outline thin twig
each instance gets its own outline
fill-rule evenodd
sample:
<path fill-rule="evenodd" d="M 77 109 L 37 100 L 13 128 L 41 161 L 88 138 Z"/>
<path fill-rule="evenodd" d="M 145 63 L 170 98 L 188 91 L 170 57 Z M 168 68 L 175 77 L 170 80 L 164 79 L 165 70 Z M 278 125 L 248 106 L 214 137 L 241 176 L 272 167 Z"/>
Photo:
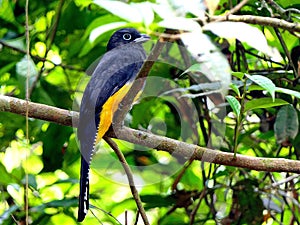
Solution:
<path fill-rule="evenodd" d="M 206 193 L 206 187 L 204 187 L 198 199 L 199 199 L 199 200 L 196 206 L 192 211 L 190 215 L 190 225 L 194 224 L 194 219 L 195 221 L 196 214 L 200 206 L 202 200 Z"/>
<path fill-rule="evenodd" d="M 82 68 L 79 68 L 75 66 L 63 64 L 64 63 L 58 63 L 60 64 L 55 63 L 52 61 L 46 58 L 41 57 L 37 55 L 33 54 L 29 52 L 30 56 L 31 57 L 36 60 L 43 62 L 48 62 L 54 65 L 55 66 L 59 66 L 65 69 L 74 70 L 79 72 L 83 72 L 86 71 Z M 26 54 L 26 50 L 21 49 L 17 47 L 13 46 L 9 44 L 5 41 L 4 40 L 0 40 L 0 45 L 4 46 L 5 47 L 13 50 L 20 53 L 25 54 Z"/>
<path fill-rule="evenodd" d="M 286 66 L 282 63 L 278 62 L 271 60 L 273 59 L 267 58 L 267 57 L 263 55 L 263 56 L 256 54 L 246 49 L 244 49 L 245 53 L 256 57 L 257 58 L 264 60 L 264 61 L 279 65 L 283 67 Z M 278 68 L 272 68 L 275 70 Z M 281 67 L 280 69 L 282 69 Z"/>
<path fill-rule="evenodd" d="M 300 176 L 299 174 L 295 174 L 293 175 L 288 177 L 284 179 L 277 182 L 273 183 L 268 187 L 266 187 L 266 189 L 271 188 L 273 188 L 282 184 L 292 181 L 294 179 L 299 177 Z"/>
<path fill-rule="evenodd" d="M 30 96 L 29 89 L 30 69 L 30 50 L 29 21 L 29 0 L 26 0 L 25 7 L 25 26 L 26 46 L 26 53 L 27 63 L 26 84 L 26 106 L 25 104 L 26 112 L 25 114 L 26 118 L 26 138 L 27 148 L 29 145 L 29 106 Z M 28 225 L 29 223 L 29 197 L 28 199 L 29 191 L 29 179 L 27 170 L 26 169 L 25 176 L 25 194 L 24 198 L 25 212 L 25 224 Z M 25 163 L 26 167 L 28 166 L 27 161 L 29 157 L 28 152 L 26 155 Z"/>
<path fill-rule="evenodd" d="M 50 33 L 49 38 L 49 42 L 47 47 L 47 51 L 46 51 L 47 53 L 50 49 L 53 43 L 56 36 L 58 26 L 61 15 L 63 5 L 65 0 L 60 0 L 58 5 L 57 8 L 55 15 L 56 15 L 55 20 L 51 29 L 50 28 L 50 32 L 51 30 L 53 31 L 51 32 Z"/>
<path fill-rule="evenodd" d="M 297 76 L 297 71 L 292 61 L 290 53 L 284 40 L 282 36 L 281 35 L 280 30 L 279 32 L 278 28 L 274 27 L 274 30 L 282 46 L 286 56 L 287 56 L 289 63 L 290 66 L 291 64 L 294 74 L 294 78 L 298 77 Z"/>
<path fill-rule="evenodd" d="M 97 217 L 93 211 L 93 210 L 90 209 L 90 210 L 92 214 L 97 220 L 99 224 L 103 225 L 103 224 L 99 218 Z"/>
<path fill-rule="evenodd" d="M 175 179 L 172 185 L 171 190 L 172 192 L 176 190 L 177 188 L 177 186 L 184 174 L 189 167 L 192 163 L 194 160 L 192 157 L 184 166 L 179 173 L 179 174 Z"/>
<path fill-rule="evenodd" d="M 141 212 L 137 211 L 134 225 L 137 225 L 138 224 L 138 220 L 140 213 Z"/>
<path fill-rule="evenodd" d="M 150 225 L 145 211 L 140 198 L 139 195 L 139 194 L 135 186 L 134 181 L 133 175 L 129 165 L 128 164 L 123 154 L 120 150 L 117 145 L 112 139 L 108 137 L 104 137 L 104 139 L 110 146 L 113 149 L 122 165 L 127 176 L 129 184 L 133 197 L 134 198 L 142 218 L 145 225 Z"/>
<path fill-rule="evenodd" d="M 249 0 L 244 0 L 242 1 L 235 6 L 231 9 L 230 10 L 230 11 L 226 13 L 226 17 L 227 16 L 231 14 L 233 14 L 241 10 L 242 7 L 247 4 Z"/>
<path fill-rule="evenodd" d="M 56 16 L 55 20 L 53 24 L 52 33 L 51 31 L 50 36 L 48 40 L 48 45 L 43 58 L 45 58 L 45 60 L 47 56 L 49 51 L 50 50 L 56 36 L 57 29 L 59 21 L 61 14 L 62 8 L 64 1 L 65 0 L 60 0 L 55 14 Z M 43 61 L 43 63 L 37 75 L 30 88 L 29 95 L 30 96 L 35 88 L 43 73 L 45 68 L 45 62 L 47 61 Z"/>

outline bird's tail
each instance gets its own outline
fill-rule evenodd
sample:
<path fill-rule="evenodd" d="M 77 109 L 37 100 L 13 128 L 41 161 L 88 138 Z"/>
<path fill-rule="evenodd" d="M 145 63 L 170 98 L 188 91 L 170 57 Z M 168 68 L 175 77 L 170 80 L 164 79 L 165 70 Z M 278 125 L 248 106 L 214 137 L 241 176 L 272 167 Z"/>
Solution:
<path fill-rule="evenodd" d="M 78 218 L 78 222 L 82 222 L 84 219 L 88 211 L 89 207 L 89 172 L 90 168 L 84 157 L 82 155 L 81 160 L 81 164 L 80 183 L 80 190 L 79 201 Z"/>

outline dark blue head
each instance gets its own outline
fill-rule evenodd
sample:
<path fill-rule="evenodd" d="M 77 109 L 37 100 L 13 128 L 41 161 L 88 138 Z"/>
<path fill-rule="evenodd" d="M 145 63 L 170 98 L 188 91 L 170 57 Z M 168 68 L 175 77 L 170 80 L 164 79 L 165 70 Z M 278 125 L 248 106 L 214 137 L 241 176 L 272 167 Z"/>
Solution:
<path fill-rule="evenodd" d="M 107 45 L 107 51 L 109 51 L 118 46 L 126 44 L 133 42 L 137 43 L 140 42 L 144 42 L 150 39 L 150 37 L 144 34 L 140 34 L 136 29 L 130 28 L 126 28 L 118 30 L 111 36 L 111 37 Z"/>

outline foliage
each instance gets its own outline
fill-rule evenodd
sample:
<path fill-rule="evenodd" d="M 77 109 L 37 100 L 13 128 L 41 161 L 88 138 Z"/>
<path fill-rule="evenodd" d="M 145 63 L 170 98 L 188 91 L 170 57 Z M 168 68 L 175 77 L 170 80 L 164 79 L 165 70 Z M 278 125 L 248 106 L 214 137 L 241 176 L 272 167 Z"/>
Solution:
<path fill-rule="evenodd" d="M 0 94 L 24 99 L 26 92 L 26 79 L 29 74 L 30 100 L 70 110 L 78 108 L 80 94 L 87 78 L 84 71 L 93 70 L 93 64 L 105 51 L 107 42 L 113 30 L 123 27 L 134 27 L 143 32 L 150 34 L 155 41 L 164 30 L 176 36 L 178 30 L 190 32 L 181 35 L 181 39 L 168 43 L 150 72 L 144 92 L 139 103 L 133 107 L 125 122 L 129 126 L 183 141 L 250 156 L 265 157 L 279 157 L 300 160 L 299 106 L 300 88 L 299 82 L 300 53 L 292 56 L 298 64 L 292 67 L 287 54 L 299 44 L 299 34 L 274 28 L 237 22 L 215 22 L 201 23 L 205 18 L 205 10 L 211 15 L 223 15 L 240 1 L 207 1 L 206 5 L 197 1 L 113 1 L 103 0 L 87 1 L 79 0 L 29 1 L 30 61 L 26 59 L 25 18 L 25 0 L 19 1 L 1 0 L 0 8 Z M 299 224 L 300 204 L 298 191 L 300 187 L 299 177 L 289 178 L 292 174 L 260 172 L 201 162 L 193 162 L 176 155 L 171 156 L 165 153 L 128 143 L 117 141 L 133 171 L 148 216 L 152 224 Z M 72 128 L 34 119 L 29 119 L 29 135 L 27 139 L 25 117 L 0 111 L 0 191 L 2 200 L 0 206 L 0 224 L 24 223 L 27 211 L 32 224 L 76 224 L 76 218 L 80 156 L 76 140 L 76 133 Z M 91 180 L 91 212 L 82 224 L 125 224 L 125 214 L 129 224 L 133 224 L 136 217 L 136 206 L 128 187 L 122 167 L 111 150 L 105 143 L 101 143 L 98 154 L 93 158 Z M 281 18 L 290 22 L 299 22 L 300 5 L 297 0 L 279 1 L 250 1 L 235 14 Z M 155 42 L 149 42 L 144 45 L 149 52 Z"/>

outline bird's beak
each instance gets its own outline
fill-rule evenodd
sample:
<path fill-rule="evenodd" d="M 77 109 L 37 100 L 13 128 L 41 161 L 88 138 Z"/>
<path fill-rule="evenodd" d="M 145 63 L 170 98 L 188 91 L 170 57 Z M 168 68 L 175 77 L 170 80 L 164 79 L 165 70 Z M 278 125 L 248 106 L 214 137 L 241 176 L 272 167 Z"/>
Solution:
<path fill-rule="evenodd" d="M 134 39 L 134 42 L 137 43 L 142 43 L 147 41 L 150 40 L 150 36 L 149 36 L 145 34 L 140 34 L 142 35 L 138 38 Z"/>

